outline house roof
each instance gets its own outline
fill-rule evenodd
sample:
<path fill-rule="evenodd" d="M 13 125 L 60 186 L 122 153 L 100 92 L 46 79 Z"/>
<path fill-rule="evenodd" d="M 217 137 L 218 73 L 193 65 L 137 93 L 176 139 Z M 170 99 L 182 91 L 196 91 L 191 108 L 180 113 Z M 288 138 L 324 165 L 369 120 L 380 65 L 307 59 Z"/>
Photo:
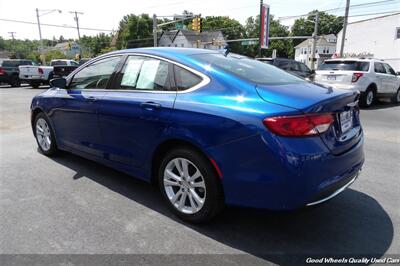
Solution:
<path fill-rule="evenodd" d="M 328 42 L 327 39 L 334 37 L 336 40 L 336 36 L 333 34 L 327 34 L 329 35 L 324 35 L 320 36 L 320 37 L 317 41 L 316 45 L 318 46 L 329 45 L 336 46 L 336 43 Z M 295 47 L 295 48 L 306 47 L 310 44 L 312 39 L 310 38 L 305 40 L 296 46 Z"/>
<path fill-rule="evenodd" d="M 165 32 L 160 36 L 166 36 L 173 42 L 178 34 L 181 33 L 188 41 L 193 42 L 197 42 L 195 41 L 200 40 L 203 42 L 211 42 L 212 40 L 221 36 L 223 37 L 223 35 L 221 31 L 207 31 L 199 33 L 198 33 L 194 31 L 186 30 L 180 29 L 182 30 L 176 30 Z"/>

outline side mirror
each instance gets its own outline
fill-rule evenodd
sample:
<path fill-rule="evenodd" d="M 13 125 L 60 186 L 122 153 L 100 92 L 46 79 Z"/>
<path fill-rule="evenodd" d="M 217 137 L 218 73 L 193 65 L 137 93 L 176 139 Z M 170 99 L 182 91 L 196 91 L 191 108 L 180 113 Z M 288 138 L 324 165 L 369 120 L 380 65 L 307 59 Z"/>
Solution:
<path fill-rule="evenodd" d="M 396 76 L 400 76 L 400 71 L 398 71 L 397 73 L 396 71 Z"/>
<path fill-rule="evenodd" d="M 65 78 L 56 78 L 51 80 L 50 79 L 50 83 L 49 81 L 51 87 L 55 87 L 59 88 L 64 89 L 67 87 L 67 82 Z"/>

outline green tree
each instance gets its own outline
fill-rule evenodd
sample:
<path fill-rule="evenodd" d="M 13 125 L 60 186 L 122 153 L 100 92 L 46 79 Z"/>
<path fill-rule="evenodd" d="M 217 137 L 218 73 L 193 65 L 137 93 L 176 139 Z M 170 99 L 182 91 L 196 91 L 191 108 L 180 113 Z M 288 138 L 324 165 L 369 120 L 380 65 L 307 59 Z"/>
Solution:
<path fill-rule="evenodd" d="M 314 23 L 311 21 L 314 21 L 316 12 L 320 13 L 319 14 L 318 34 L 338 34 L 341 29 L 342 29 L 344 20 L 343 16 L 337 16 L 333 15 L 323 12 L 319 12 L 316 10 L 310 12 L 307 18 L 302 18 L 296 19 L 291 29 L 291 34 L 294 36 L 311 36 L 314 31 Z M 293 40 L 294 46 L 298 44 L 304 40 L 298 39 Z"/>
<path fill-rule="evenodd" d="M 272 52 L 275 48 L 277 51 L 277 56 L 282 57 L 290 57 L 294 54 L 292 53 L 293 47 L 291 40 L 270 40 L 269 47 L 268 49 L 262 49 L 262 57 L 268 56 L 269 58 L 272 54 Z M 246 21 L 244 28 L 245 28 L 245 38 L 258 38 L 260 29 L 259 24 L 259 16 L 254 17 L 249 17 Z M 289 36 L 289 30 L 287 26 L 280 24 L 279 20 L 275 20 L 271 14 L 270 21 L 270 37 L 284 37 Z M 243 53 L 249 56 L 254 57 L 258 54 L 258 50 L 259 44 L 245 46 Z"/>
<path fill-rule="evenodd" d="M 117 40 L 116 45 L 118 49 L 128 48 L 132 47 L 151 46 L 153 41 L 151 40 L 153 29 L 152 30 L 153 25 L 152 18 L 150 18 L 148 14 L 144 14 L 138 15 L 131 14 L 123 17 L 119 24 L 119 28 Z"/>
<path fill-rule="evenodd" d="M 91 57 L 99 55 L 103 53 L 103 50 L 108 50 L 110 47 L 113 36 L 107 34 L 101 33 L 95 36 L 88 36 L 84 35 L 78 42 L 82 49 L 83 54 L 81 55 L 84 57 Z"/>

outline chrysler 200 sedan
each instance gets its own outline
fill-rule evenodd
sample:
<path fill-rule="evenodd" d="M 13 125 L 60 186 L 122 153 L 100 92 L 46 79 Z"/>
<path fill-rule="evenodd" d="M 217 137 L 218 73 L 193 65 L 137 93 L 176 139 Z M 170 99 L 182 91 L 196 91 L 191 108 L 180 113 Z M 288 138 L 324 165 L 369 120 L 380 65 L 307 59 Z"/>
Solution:
<path fill-rule="evenodd" d="M 49 157 L 60 150 L 73 153 L 158 185 L 166 203 L 177 216 L 189 222 L 201 222 L 211 219 L 221 211 L 224 205 L 235 205 L 276 210 L 290 210 L 327 201 L 347 188 L 357 177 L 364 161 L 363 148 L 363 132 L 360 124 L 358 104 L 359 93 L 326 88 L 307 82 L 272 66 L 238 55 L 209 50 L 176 48 L 144 48 L 112 52 L 91 60 L 74 71 L 65 79 L 61 78 L 52 80 L 50 89 L 34 97 L 31 106 L 31 119 L 33 132 L 41 152 Z"/>

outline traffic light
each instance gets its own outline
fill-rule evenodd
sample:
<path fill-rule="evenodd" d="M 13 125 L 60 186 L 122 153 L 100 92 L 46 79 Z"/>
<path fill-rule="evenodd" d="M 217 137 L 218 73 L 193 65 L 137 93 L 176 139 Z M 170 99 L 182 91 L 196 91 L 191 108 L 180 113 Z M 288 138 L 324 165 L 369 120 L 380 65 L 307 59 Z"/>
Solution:
<path fill-rule="evenodd" d="M 202 19 L 199 17 L 195 17 L 194 19 L 193 17 L 192 24 L 192 30 L 194 31 L 201 32 L 202 30 Z"/>

